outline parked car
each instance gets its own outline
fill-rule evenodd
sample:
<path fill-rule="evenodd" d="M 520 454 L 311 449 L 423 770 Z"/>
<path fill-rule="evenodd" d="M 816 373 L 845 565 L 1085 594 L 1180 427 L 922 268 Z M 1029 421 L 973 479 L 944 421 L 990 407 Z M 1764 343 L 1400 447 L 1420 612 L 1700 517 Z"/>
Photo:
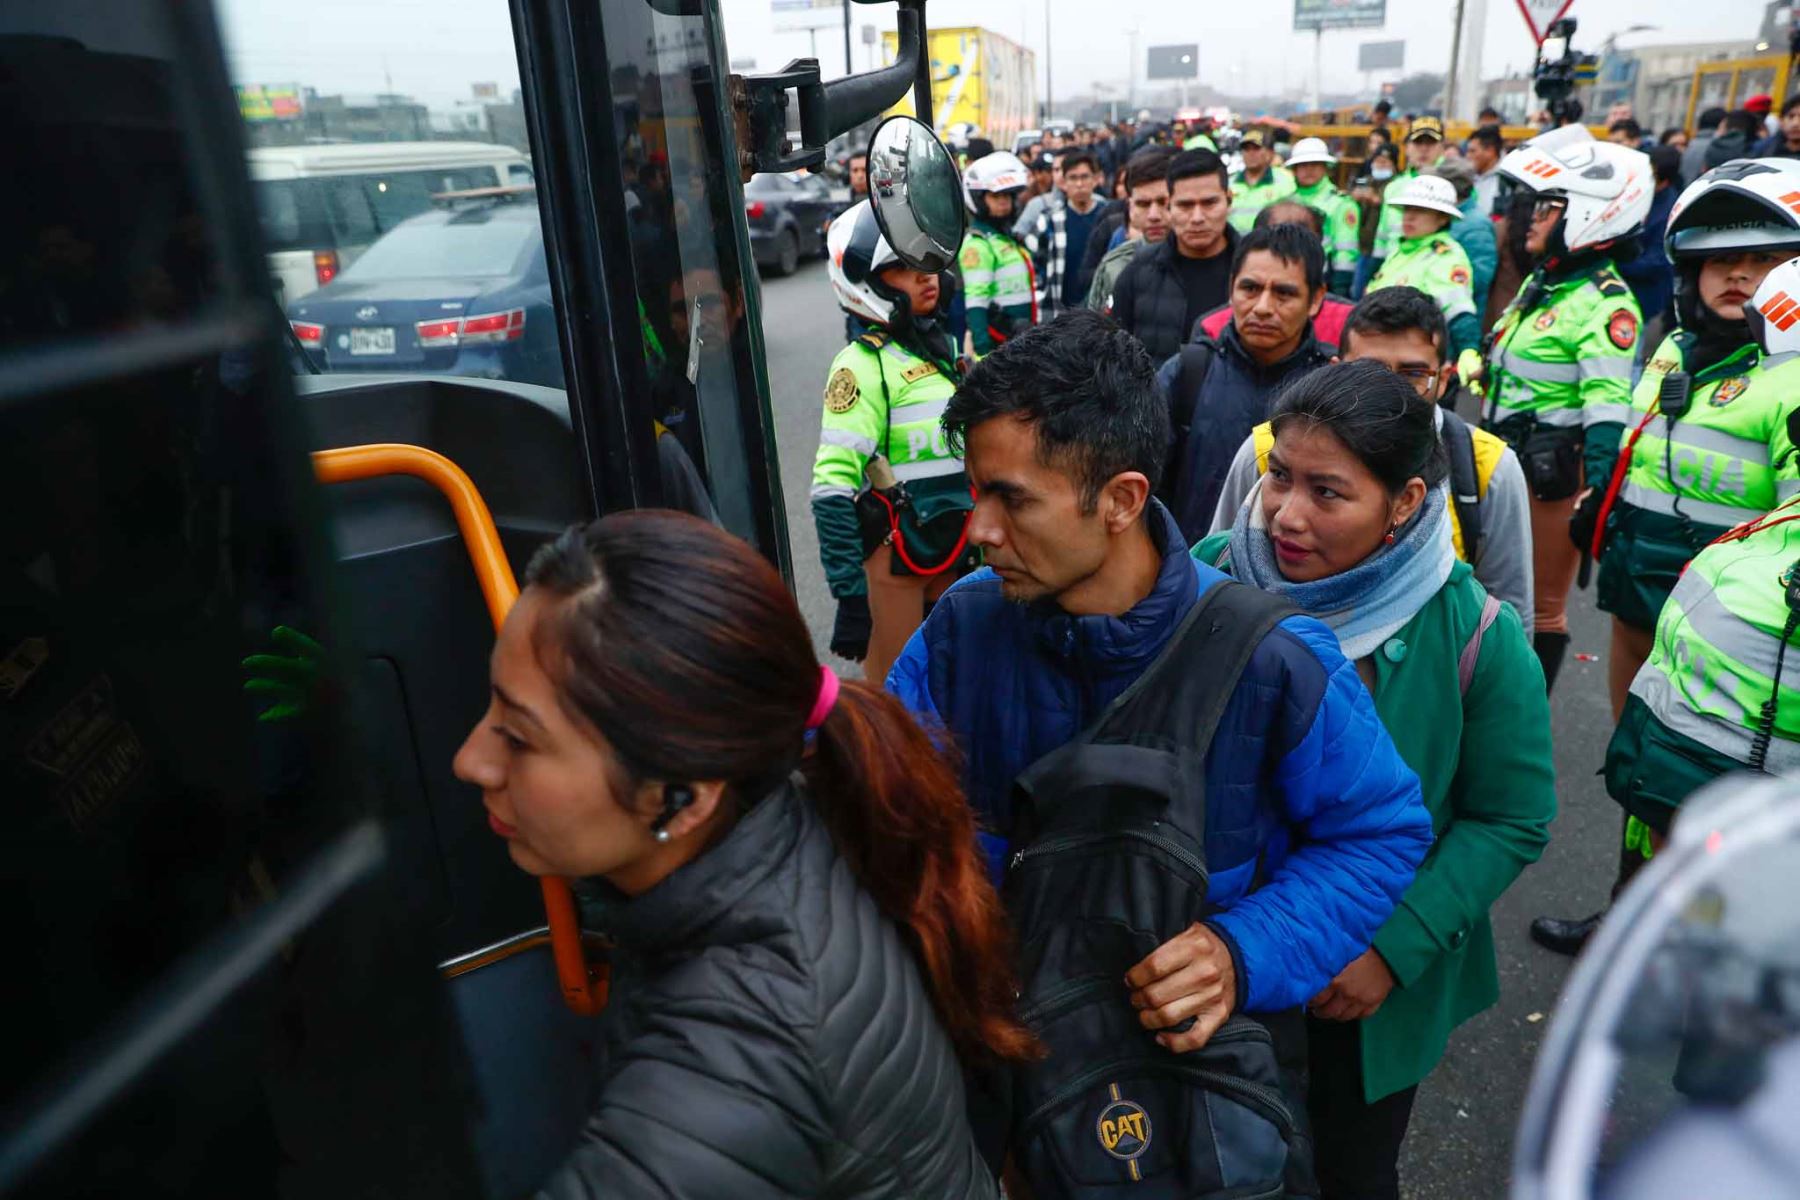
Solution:
<path fill-rule="evenodd" d="M 525 155 L 507 146 L 472 141 L 359 143 L 250 148 L 247 155 L 277 297 L 284 305 L 328 284 L 368 246 L 403 221 L 431 208 L 431 195 L 456 190 L 533 183 L 532 167 Z"/>
<path fill-rule="evenodd" d="M 791 175 L 772 173 L 755 175 L 745 187 L 746 213 L 754 255 L 758 266 L 779 277 L 794 273 L 803 256 L 824 257 L 826 228 L 841 206 L 824 178 L 808 174 Z"/>
<path fill-rule="evenodd" d="M 437 209 L 406 220 L 374 243 L 330 284 L 286 306 L 295 337 L 318 368 L 325 371 L 403 371 L 461 375 L 563 387 L 564 377 L 534 188 L 517 185 L 436 196 Z"/>

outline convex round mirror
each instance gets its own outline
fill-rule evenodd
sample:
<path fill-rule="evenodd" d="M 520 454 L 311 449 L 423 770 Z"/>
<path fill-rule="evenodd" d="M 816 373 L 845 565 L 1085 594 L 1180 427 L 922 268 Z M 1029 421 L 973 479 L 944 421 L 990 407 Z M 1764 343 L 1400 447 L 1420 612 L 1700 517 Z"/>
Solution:
<path fill-rule="evenodd" d="M 908 265 L 931 274 L 947 270 L 955 260 L 967 227 L 964 194 L 955 161 L 930 128 L 913 117 L 893 116 L 878 126 L 871 140 L 868 158 L 869 187 L 873 211 L 883 236 L 898 257 Z"/>

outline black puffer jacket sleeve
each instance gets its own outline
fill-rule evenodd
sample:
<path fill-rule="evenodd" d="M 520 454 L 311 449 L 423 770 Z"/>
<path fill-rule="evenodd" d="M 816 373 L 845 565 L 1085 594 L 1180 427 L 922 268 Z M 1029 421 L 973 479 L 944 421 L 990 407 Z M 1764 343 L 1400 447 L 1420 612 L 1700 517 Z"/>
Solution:
<path fill-rule="evenodd" d="M 825 1138 L 816 1081 L 805 1076 L 806 1057 L 793 1030 L 766 1012 L 730 1005 L 709 982 L 704 993 L 662 995 L 662 1011 L 646 1015 L 649 1023 L 630 1045 L 585 1128 L 576 1151 L 543 1193 L 548 1200 L 586 1200 L 590 1198 L 730 1197 L 757 1200 L 822 1195 L 823 1172 L 812 1148 Z"/>

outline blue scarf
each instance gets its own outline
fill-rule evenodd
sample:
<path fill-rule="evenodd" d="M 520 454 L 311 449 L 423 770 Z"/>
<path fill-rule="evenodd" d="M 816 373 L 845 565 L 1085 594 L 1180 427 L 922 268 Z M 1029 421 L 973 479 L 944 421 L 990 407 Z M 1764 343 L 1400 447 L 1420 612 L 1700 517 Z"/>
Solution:
<path fill-rule="evenodd" d="M 1264 480 L 1259 480 L 1236 517 L 1229 542 L 1229 570 L 1237 580 L 1284 597 L 1331 628 L 1337 635 L 1346 658 L 1355 661 L 1372 653 L 1403 627 L 1439 591 L 1450 575 L 1455 559 L 1447 512 L 1449 488 L 1442 484 L 1431 490 L 1415 516 L 1397 533 L 1395 543 L 1383 546 L 1354 567 L 1327 578 L 1305 583 L 1289 582 L 1279 572 L 1260 499 Z"/>

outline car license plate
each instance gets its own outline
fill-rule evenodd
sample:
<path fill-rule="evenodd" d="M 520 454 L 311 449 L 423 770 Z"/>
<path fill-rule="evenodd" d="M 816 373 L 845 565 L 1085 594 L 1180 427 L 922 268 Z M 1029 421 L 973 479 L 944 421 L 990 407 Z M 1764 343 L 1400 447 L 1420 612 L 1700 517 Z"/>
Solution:
<path fill-rule="evenodd" d="M 353 355 L 390 355 L 396 352 L 396 340 L 394 327 L 362 327 L 349 329 L 349 352 Z"/>

